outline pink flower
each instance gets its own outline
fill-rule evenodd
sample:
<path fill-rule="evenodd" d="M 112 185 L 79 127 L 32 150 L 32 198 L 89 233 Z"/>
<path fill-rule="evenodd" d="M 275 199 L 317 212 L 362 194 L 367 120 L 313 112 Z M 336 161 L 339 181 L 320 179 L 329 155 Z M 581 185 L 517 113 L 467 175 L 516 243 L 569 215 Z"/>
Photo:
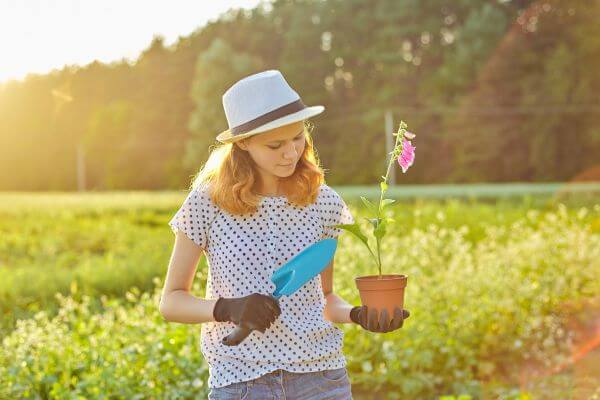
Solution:
<path fill-rule="evenodd" d="M 414 160 L 414 155 L 415 157 L 414 150 L 416 149 L 409 140 L 405 139 L 404 138 L 402 152 L 397 160 L 402 169 L 402 172 L 405 173 L 408 168 L 413 164 Z"/>

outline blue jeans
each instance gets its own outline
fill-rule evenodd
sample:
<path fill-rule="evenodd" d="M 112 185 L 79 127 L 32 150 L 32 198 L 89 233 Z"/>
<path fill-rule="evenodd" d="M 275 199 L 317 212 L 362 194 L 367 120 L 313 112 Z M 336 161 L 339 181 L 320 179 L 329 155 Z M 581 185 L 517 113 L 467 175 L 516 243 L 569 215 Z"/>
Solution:
<path fill-rule="evenodd" d="M 296 373 L 279 369 L 252 380 L 235 383 L 222 387 L 210 389 L 208 400 L 252 400 L 256 399 L 265 400 L 322 400 L 326 399 L 337 400 L 343 400 L 352 399 L 351 386 L 346 368 L 339 368 L 314 372 Z"/>

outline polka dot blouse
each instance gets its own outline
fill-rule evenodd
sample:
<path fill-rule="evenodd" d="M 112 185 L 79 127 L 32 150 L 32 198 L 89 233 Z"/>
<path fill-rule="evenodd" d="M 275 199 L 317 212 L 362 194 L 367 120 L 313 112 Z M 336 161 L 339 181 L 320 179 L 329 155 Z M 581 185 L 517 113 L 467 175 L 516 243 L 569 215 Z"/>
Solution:
<path fill-rule="evenodd" d="M 181 230 L 204 250 L 209 268 L 205 295 L 209 299 L 239 297 L 255 293 L 270 294 L 276 289 L 270 278 L 273 272 L 306 247 L 324 238 L 334 238 L 344 231 L 330 225 L 354 223 L 354 219 L 343 199 L 328 185 L 322 183 L 315 203 L 303 207 L 288 203 L 286 196 L 263 196 L 256 212 L 242 216 L 230 214 L 211 201 L 206 183 L 191 191 L 169 223 L 174 233 Z M 325 303 L 321 282 L 321 276 L 317 275 L 291 295 L 279 297 L 281 314 L 264 333 L 254 331 L 238 346 L 225 346 L 220 341 L 236 327 L 232 322 L 207 322 L 201 324 L 201 351 L 209 366 L 209 388 L 220 387 L 234 383 L 253 379 L 278 369 L 294 372 L 308 372 L 345 367 L 347 362 L 342 352 L 343 331 L 322 316 Z"/>

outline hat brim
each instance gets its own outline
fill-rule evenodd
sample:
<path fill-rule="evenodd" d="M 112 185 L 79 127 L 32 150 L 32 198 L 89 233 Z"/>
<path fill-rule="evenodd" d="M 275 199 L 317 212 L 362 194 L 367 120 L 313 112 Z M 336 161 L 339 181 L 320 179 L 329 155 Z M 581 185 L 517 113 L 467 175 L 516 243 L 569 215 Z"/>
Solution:
<path fill-rule="evenodd" d="M 276 128 L 282 126 L 318 115 L 324 111 L 324 106 L 320 105 L 307 107 L 302 110 L 271 121 L 270 122 L 243 134 L 236 135 L 232 135 L 230 129 L 225 130 L 218 135 L 216 139 L 217 140 L 223 143 L 229 143 L 249 137 L 259 133 L 271 130 Z"/>

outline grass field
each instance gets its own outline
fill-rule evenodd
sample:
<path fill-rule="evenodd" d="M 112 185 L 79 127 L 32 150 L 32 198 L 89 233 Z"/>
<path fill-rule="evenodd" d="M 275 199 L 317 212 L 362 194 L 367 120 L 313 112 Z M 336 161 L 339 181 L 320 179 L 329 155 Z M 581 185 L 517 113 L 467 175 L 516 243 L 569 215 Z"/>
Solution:
<path fill-rule="evenodd" d="M 581 334 L 572 327 L 573 320 L 596 318 L 595 299 L 600 290 L 600 205 L 593 194 L 559 194 L 504 198 L 401 198 L 392 208 L 397 221 L 383 241 L 383 273 L 403 273 L 409 276 L 405 305 L 412 315 L 401 330 L 385 334 L 370 334 L 355 326 L 338 325 L 346 332 L 344 349 L 356 398 L 422 399 L 479 398 L 526 399 L 559 393 L 559 399 L 576 399 L 600 381 L 579 380 L 575 366 L 523 386 L 523 368 L 547 370 L 570 359 Z M 174 239 L 167 222 L 185 197 L 185 192 L 122 192 L 74 194 L 0 194 L 0 333 L 3 339 L 0 355 L 0 398 L 148 398 L 165 399 L 206 397 L 208 370 L 199 350 L 199 326 L 166 323 L 158 313 L 158 300 Z M 348 302 L 360 304 L 353 276 L 377 273 L 366 248 L 348 233 L 342 234 L 336 256 L 335 291 Z M 336 188 L 348 203 L 358 221 L 364 215 L 357 188 Z M 203 298 L 207 271 L 205 258 L 201 258 L 193 293 Z M 598 363 L 597 351 L 591 351 L 585 361 Z"/>

